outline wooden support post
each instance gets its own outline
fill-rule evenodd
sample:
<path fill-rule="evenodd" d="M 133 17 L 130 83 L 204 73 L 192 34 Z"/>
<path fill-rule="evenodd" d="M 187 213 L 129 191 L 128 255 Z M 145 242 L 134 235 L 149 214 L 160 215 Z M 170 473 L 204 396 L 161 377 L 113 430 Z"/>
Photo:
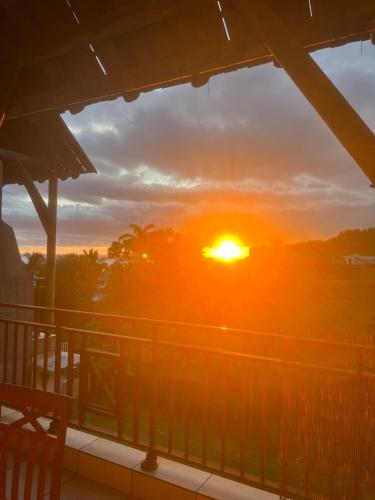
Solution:
<path fill-rule="evenodd" d="M 306 51 L 302 45 L 287 28 L 283 21 L 279 18 L 268 4 L 267 0 L 235 0 L 238 11 L 249 27 L 249 31 L 254 30 L 289 76 L 326 123 L 352 157 L 375 186 L 375 136 L 365 123 Z"/>
<path fill-rule="evenodd" d="M 57 217 L 57 205 L 58 183 L 58 178 L 56 173 L 52 173 L 49 179 L 48 194 L 48 207 L 49 217 L 47 235 L 47 276 L 46 299 L 46 307 L 54 307 L 55 303 L 55 289 L 56 267 L 56 239 Z"/>

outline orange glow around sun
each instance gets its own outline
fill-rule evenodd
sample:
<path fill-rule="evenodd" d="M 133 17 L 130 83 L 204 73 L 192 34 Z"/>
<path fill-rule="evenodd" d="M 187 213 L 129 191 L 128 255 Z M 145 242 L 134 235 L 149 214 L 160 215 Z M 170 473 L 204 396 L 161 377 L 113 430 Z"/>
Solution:
<path fill-rule="evenodd" d="M 211 258 L 223 262 L 232 262 L 244 259 L 249 256 L 249 247 L 243 246 L 241 241 L 237 238 L 229 235 L 227 235 L 218 239 L 212 247 L 207 247 L 203 248 L 203 255 L 207 258 Z"/>

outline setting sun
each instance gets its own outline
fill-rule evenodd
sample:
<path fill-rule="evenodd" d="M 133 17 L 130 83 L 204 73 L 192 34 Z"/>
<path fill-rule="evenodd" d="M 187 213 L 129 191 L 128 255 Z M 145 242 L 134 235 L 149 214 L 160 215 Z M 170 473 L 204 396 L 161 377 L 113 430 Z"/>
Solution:
<path fill-rule="evenodd" d="M 249 255 L 249 247 L 243 246 L 241 242 L 238 239 L 231 236 L 225 236 L 216 241 L 213 247 L 207 247 L 203 248 L 203 254 L 205 257 L 214 259 L 220 261 L 227 262 L 231 262 L 247 258 Z"/>

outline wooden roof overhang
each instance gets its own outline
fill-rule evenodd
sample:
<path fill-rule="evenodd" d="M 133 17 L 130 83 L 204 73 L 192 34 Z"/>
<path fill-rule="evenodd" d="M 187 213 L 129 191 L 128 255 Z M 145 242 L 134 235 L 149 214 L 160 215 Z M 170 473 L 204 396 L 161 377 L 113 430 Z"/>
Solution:
<path fill-rule="evenodd" d="M 19 176 L 19 162 L 25 168 L 33 181 L 42 182 L 48 180 L 52 170 L 59 180 L 70 178 L 78 178 L 81 174 L 96 172 L 95 168 L 60 116 L 55 113 L 45 113 L 34 116 L 32 120 L 23 117 L 13 120 L 7 120 L 0 130 L 0 158 L 3 164 L 3 185 L 16 183 L 23 184 Z"/>
<path fill-rule="evenodd" d="M 1 29 L 0 34 L 0 69 L 2 76 L 8 75 L 13 83 L 6 116 L 10 118 L 46 111 L 79 111 L 88 104 L 121 96 L 130 101 L 134 99 L 142 92 L 187 82 L 197 86 L 206 82 L 211 75 L 273 61 L 273 56 L 256 33 L 249 26 L 246 17 L 238 10 L 236 0 L 104 0 L 15 0 L 0 2 Z M 308 0 L 268 0 L 269 5 L 308 51 L 341 45 L 352 41 L 369 39 L 375 30 L 375 2 L 371 0 L 312 0 L 312 17 Z M 244 0 L 244 7 L 251 16 L 253 0 Z M 230 42 L 224 30 L 223 17 L 230 37 Z"/>

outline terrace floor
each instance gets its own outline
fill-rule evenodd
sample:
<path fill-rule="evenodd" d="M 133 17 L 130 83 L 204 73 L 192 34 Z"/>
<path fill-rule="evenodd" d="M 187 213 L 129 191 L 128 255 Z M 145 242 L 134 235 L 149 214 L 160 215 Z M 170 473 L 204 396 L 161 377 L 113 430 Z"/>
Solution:
<path fill-rule="evenodd" d="M 113 489 L 100 483 L 91 480 L 68 471 L 64 470 L 62 476 L 61 500 L 76 500 L 80 499 L 101 500 L 139 500 L 132 496 L 131 496 Z M 23 498 L 23 491 L 20 491 L 19 498 Z M 10 483 L 8 489 L 8 498 L 10 498 Z M 36 492 L 36 483 L 33 486 L 33 492 Z M 11 475 L 12 470 L 8 469 L 8 474 Z M 50 497 L 48 492 L 45 497 L 47 499 Z"/>
<path fill-rule="evenodd" d="M 144 457 L 144 452 L 121 444 L 73 429 L 68 428 L 65 451 L 65 469 L 62 475 L 61 500 L 197 500 L 278 500 L 279 496 L 172 461 L 162 458 L 158 459 L 159 466 L 156 472 L 145 472 L 141 470 L 140 464 Z M 9 423 L 19 418 L 20 414 L 9 408 L 2 407 L 0 421 Z M 39 421 L 43 426 L 48 427 L 50 421 L 40 416 Z M 9 462 L 8 476 L 12 475 L 12 464 Z M 10 481 L 8 480 L 9 491 L 7 495 L 10 499 Z M 21 490 L 19 498 L 24 498 Z M 24 472 L 21 466 L 20 474 Z M 47 493 L 45 498 L 49 498 Z"/>

